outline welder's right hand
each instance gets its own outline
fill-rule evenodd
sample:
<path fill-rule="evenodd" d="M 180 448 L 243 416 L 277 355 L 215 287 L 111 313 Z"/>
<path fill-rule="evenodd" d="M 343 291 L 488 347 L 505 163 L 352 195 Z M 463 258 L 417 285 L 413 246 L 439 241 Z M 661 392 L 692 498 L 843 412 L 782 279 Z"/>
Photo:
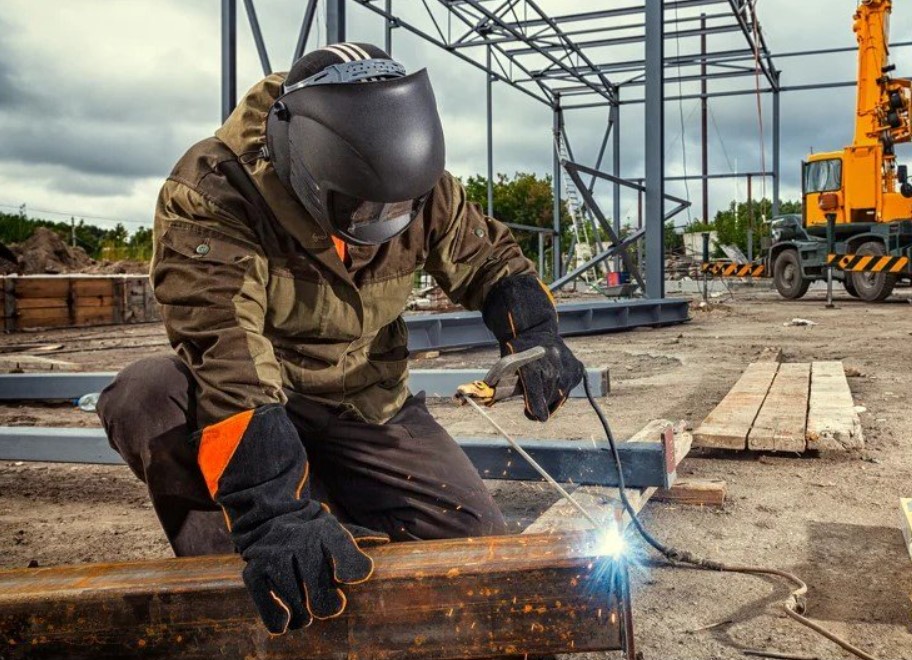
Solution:
<path fill-rule="evenodd" d="M 339 585 L 351 585 L 366 581 L 373 573 L 373 560 L 359 549 L 359 543 L 366 540 L 385 542 L 389 538 L 362 528 L 344 527 L 330 514 L 324 511 L 316 520 L 304 521 L 296 517 L 271 522 L 265 534 L 249 546 L 241 555 L 247 562 L 243 576 L 248 590 L 267 629 L 274 634 L 283 634 L 289 630 L 308 626 L 313 620 L 334 618 L 344 611 L 347 600 Z"/>
<path fill-rule="evenodd" d="M 199 437 L 198 462 L 212 497 L 222 507 L 234 543 L 245 560 L 244 581 L 263 620 L 270 633 L 282 634 L 288 630 L 308 625 L 315 618 L 327 618 L 341 614 L 347 602 L 338 585 L 366 581 L 373 572 L 373 561 L 359 549 L 359 542 L 385 542 L 389 537 L 360 528 L 344 528 L 323 504 L 310 498 L 309 466 L 303 445 L 282 404 L 270 404 L 253 410 L 242 412 L 203 429 Z"/>

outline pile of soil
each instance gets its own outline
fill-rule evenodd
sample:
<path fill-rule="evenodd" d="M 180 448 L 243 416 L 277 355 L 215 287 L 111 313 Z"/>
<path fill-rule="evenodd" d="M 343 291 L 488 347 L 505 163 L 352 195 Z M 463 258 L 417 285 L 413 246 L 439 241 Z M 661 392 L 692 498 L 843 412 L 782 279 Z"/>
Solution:
<path fill-rule="evenodd" d="M 25 275 L 79 273 L 104 274 L 148 274 L 149 264 L 141 261 L 123 260 L 114 262 L 93 260 L 82 247 L 70 247 L 56 232 L 44 227 L 38 227 L 26 241 L 6 247 L 0 244 L 0 275 L 17 273 Z"/>
<path fill-rule="evenodd" d="M 44 227 L 38 227 L 27 240 L 13 247 L 18 259 L 18 272 L 22 274 L 52 274 L 81 272 L 95 263 L 81 247 L 69 247 L 56 232 Z"/>
<path fill-rule="evenodd" d="M 0 242 L 0 275 L 14 274 L 14 273 L 18 272 L 18 259 L 16 254 L 8 247 Z"/>
<path fill-rule="evenodd" d="M 144 275 L 148 274 L 150 265 L 147 261 L 125 260 L 113 261 L 102 260 L 94 262 L 94 265 L 80 272 L 91 274 L 140 274 Z"/>

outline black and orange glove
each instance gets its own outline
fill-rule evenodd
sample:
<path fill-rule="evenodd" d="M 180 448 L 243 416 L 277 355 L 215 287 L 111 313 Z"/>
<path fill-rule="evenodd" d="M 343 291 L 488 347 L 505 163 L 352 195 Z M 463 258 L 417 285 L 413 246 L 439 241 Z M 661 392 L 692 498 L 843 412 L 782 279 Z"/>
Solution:
<path fill-rule="evenodd" d="M 584 367 L 565 344 L 558 332 L 557 314 L 551 294 L 539 279 L 531 275 L 505 277 L 493 287 L 486 297 L 482 313 L 484 322 L 499 341 L 502 356 L 517 353 L 539 346 L 546 348 L 545 357 L 520 368 L 519 373 L 525 401 L 525 414 L 530 419 L 545 422 L 567 399 L 571 390 L 580 383 L 584 375 Z"/>
<path fill-rule="evenodd" d="M 373 562 L 358 545 L 389 541 L 388 536 L 360 528 L 344 526 L 329 512 L 328 507 L 310 498 L 308 460 L 298 435 L 281 404 L 272 404 L 238 414 L 204 429 L 200 434 L 198 461 L 212 497 L 222 508 L 234 542 L 246 563 L 243 575 L 246 586 L 267 629 L 274 635 L 309 625 L 314 620 L 340 616 L 346 605 L 346 597 L 338 586 L 366 581 L 373 573 Z"/>

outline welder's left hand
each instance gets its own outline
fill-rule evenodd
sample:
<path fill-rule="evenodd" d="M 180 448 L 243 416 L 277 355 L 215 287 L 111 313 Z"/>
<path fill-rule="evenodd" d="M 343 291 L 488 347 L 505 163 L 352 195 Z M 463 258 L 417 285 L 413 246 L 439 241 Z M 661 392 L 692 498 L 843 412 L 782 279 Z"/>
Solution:
<path fill-rule="evenodd" d="M 521 275 L 506 278 L 497 283 L 485 299 L 482 315 L 487 326 L 494 334 L 500 344 L 502 355 L 517 353 L 539 346 L 547 349 L 544 357 L 520 368 L 519 372 L 525 401 L 525 413 L 529 419 L 545 422 L 561 407 L 568 397 L 571 390 L 580 383 L 584 375 L 584 366 L 572 353 L 558 333 L 557 315 L 552 296 L 543 283 L 533 275 Z"/>

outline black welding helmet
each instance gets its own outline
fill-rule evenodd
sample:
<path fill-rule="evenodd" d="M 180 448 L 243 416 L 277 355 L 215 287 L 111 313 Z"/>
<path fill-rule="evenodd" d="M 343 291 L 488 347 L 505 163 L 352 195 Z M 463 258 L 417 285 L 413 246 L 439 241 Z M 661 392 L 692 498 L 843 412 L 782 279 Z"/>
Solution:
<path fill-rule="evenodd" d="M 269 111 L 266 127 L 268 155 L 281 181 L 294 194 L 325 231 L 353 244 L 374 245 L 386 242 L 406 230 L 422 210 L 431 191 L 444 172 L 445 151 L 443 134 L 433 91 L 425 69 L 411 75 L 379 49 L 368 44 L 336 44 L 305 55 L 294 64 L 284 84 L 283 92 Z"/>

